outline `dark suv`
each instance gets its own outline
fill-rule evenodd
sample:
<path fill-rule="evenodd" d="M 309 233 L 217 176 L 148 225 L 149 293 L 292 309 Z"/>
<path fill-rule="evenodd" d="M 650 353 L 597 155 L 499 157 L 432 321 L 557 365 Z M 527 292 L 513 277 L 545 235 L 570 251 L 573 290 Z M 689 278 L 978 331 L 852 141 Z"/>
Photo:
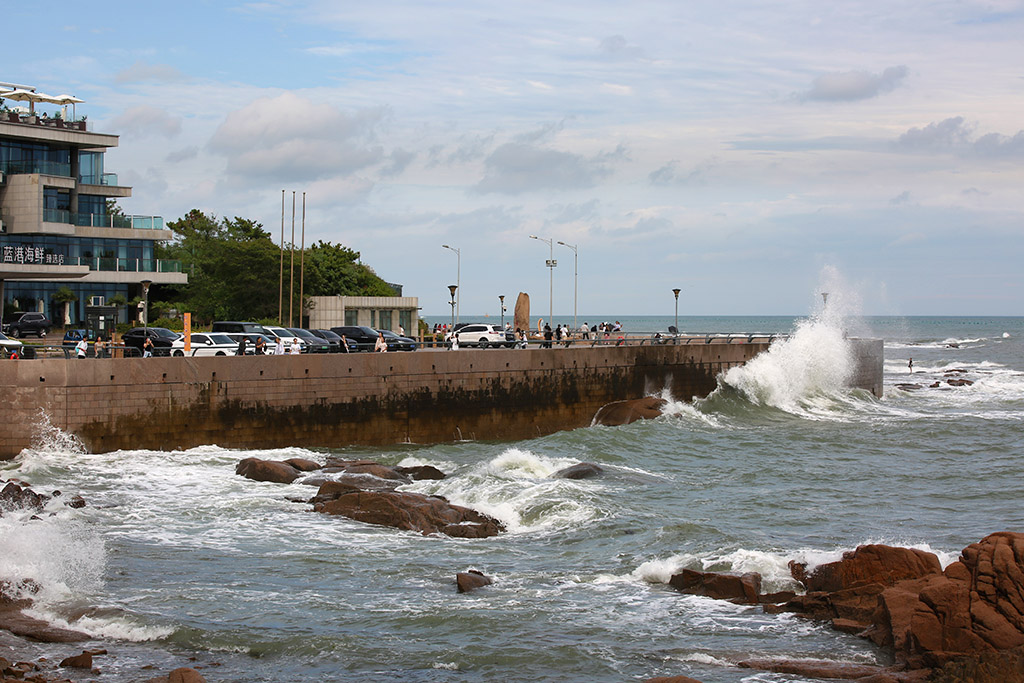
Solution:
<path fill-rule="evenodd" d="M 341 326 L 337 327 L 332 327 L 331 331 L 340 336 L 342 335 L 347 339 L 350 351 L 373 351 L 377 339 L 379 335 L 377 331 L 367 326 Z"/>
<path fill-rule="evenodd" d="M 142 355 L 144 341 L 147 336 L 153 341 L 153 356 L 169 356 L 173 342 L 180 337 L 179 333 L 173 331 L 166 328 L 156 327 L 134 328 L 122 335 L 122 340 L 126 347 L 138 350 L 138 354 Z"/>
<path fill-rule="evenodd" d="M 29 333 L 37 334 L 40 338 L 46 336 L 52 326 L 50 321 L 43 313 L 33 312 L 14 313 L 4 318 L 2 326 L 2 331 L 14 337 L 22 337 Z"/>

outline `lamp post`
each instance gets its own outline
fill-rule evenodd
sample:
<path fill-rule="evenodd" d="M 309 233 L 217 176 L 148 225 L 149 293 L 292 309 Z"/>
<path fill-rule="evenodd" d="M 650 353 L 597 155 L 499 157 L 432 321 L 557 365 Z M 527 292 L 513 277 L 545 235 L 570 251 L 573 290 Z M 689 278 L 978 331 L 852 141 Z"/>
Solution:
<path fill-rule="evenodd" d="M 823 301 L 823 309 L 827 307 L 827 301 L 829 294 L 828 292 L 822 292 L 821 294 Z"/>
<path fill-rule="evenodd" d="M 530 235 L 529 238 L 538 240 L 548 244 L 550 256 L 546 263 L 550 273 L 549 282 L 549 315 L 548 324 L 550 325 L 553 321 L 553 269 L 557 266 L 557 262 L 553 257 L 553 251 L 554 239 L 549 239 L 541 238 L 535 235 Z"/>
<path fill-rule="evenodd" d="M 143 314 L 144 318 L 144 329 L 148 336 L 148 294 L 149 288 L 152 283 L 152 280 L 142 280 L 141 283 L 143 289 L 144 299 L 144 310 Z"/>
<path fill-rule="evenodd" d="M 441 246 L 456 253 L 457 257 L 457 276 L 456 289 L 461 283 L 460 279 L 461 261 L 461 253 L 460 249 L 445 244 Z M 457 300 L 454 310 L 457 319 L 460 319 L 460 313 L 458 309 L 459 303 Z M 454 297 L 454 290 L 452 290 Z"/>
<path fill-rule="evenodd" d="M 558 241 L 558 244 L 570 248 L 574 253 L 574 315 L 573 334 L 575 334 L 578 328 L 577 321 L 577 317 L 578 267 L 578 258 L 577 245 L 571 245 L 562 241 Z"/>
<path fill-rule="evenodd" d="M 504 300 L 504 295 L 499 295 L 500 308 L 501 316 L 501 326 L 504 330 L 504 315 L 505 311 Z"/>
<path fill-rule="evenodd" d="M 448 287 L 450 291 L 451 299 L 450 303 L 452 308 L 452 322 L 451 331 L 454 332 L 456 303 L 455 296 L 459 285 L 449 285 Z"/>
<path fill-rule="evenodd" d="M 672 290 L 675 298 L 675 323 L 674 327 L 675 333 L 673 336 L 674 338 L 678 336 L 678 305 L 679 295 L 682 289 L 678 288 L 675 288 Z"/>

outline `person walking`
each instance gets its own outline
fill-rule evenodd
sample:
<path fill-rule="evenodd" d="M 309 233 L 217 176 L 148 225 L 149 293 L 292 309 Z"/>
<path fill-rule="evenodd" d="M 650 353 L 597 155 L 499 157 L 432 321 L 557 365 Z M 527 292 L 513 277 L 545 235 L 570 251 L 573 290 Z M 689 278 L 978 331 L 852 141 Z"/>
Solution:
<path fill-rule="evenodd" d="M 246 336 L 242 336 L 239 341 L 239 343 L 236 352 L 236 356 L 242 356 L 246 355 L 247 345 L 248 340 Z"/>
<path fill-rule="evenodd" d="M 280 356 L 285 354 L 285 349 L 283 340 L 279 337 L 275 335 L 275 342 L 274 355 Z"/>
<path fill-rule="evenodd" d="M 912 356 L 909 360 L 908 365 L 910 375 L 911 374 L 913 374 L 913 361 Z"/>
<path fill-rule="evenodd" d="M 254 353 L 257 355 L 265 355 L 266 347 L 266 343 L 264 337 L 261 335 L 256 338 L 254 349 Z"/>
<path fill-rule="evenodd" d="M 84 336 L 76 345 L 76 354 L 78 359 L 82 359 L 87 358 L 88 344 Z"/>

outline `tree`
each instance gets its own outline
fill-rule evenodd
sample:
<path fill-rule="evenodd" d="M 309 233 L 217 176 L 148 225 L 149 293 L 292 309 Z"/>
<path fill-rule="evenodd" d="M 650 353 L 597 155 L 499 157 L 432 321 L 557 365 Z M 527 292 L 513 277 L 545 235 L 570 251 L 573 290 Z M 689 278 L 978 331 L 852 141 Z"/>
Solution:
<path fill-rule="evenodd" d="M 53 294 L 52 299 L 55 303 L 64 304 L 63 325 L 70 325 L 70 304 L 74 302 L 78 301 L 78 297 L 68 286 L 62 286 Z"/>

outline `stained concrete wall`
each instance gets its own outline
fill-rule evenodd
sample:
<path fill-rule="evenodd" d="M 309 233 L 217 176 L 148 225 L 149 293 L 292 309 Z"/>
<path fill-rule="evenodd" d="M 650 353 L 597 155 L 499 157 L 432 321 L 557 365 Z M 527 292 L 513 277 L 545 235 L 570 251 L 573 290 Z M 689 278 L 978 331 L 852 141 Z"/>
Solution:
<path fill-rule="evenodd" d="M 353 444 L 380 445 L 403 442 L 424 443 L 469 439 L 518 439 L 589 425 L 597 409 L 609 402 L 648 395 L 669 387 L 675 398 L 688 399 L 713 392 L 719 372 L 743 363 L 768 347 L 767 341 L 748 343 L 514 350 L 497 349 L 433 352 L 246 357 L 94 359 L 79 360 L 47 359 L 0 362 L 0 416 L 0 458 L 10 458 L 31 445 L 42 421 L 80 437 L 92 452 L 144 448 L 166 450 L 213 444 L 229 447 L 269 448 L 286 446 L 337 447 Z M 881 356 L 876 371 L 881 387 Z"/>

